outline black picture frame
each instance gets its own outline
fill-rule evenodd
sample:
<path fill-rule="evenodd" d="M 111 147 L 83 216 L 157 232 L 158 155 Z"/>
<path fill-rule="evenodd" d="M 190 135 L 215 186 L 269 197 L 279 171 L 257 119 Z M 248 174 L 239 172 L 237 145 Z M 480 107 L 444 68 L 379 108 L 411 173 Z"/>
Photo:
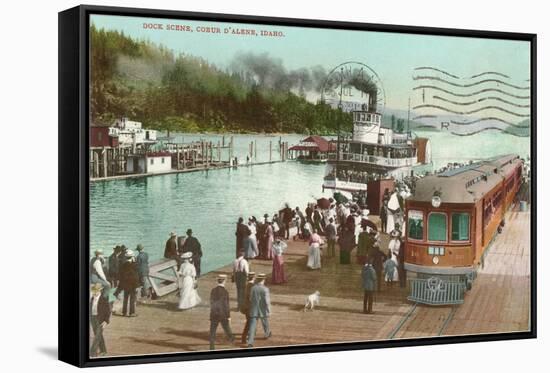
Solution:
<path fill-rule="evenodd" d="M 394 347 L 537 338 L 536 216 L 537 154 L 536 150 L 537 128 L 536 94 L 537 90 L 537 34 L 375 24 L 350 22 L 252 16 L 146 9 L 81 5 L 59 13 L 59 109 L 59 275 L 59 359 L 74 366 L 85 367 L 243 357 L 265 355 L 276 355 Z M 397 340 L 344 343 L 335 343 L 324 345 L 276 347 L 225 351 L 175 353 L 90 359 L 88 352 L 89 330 L 88 286 L 89 218 L 89 177 L 88 173 L 89 107 L 89 17 L 93 14 L 115 15 L 260 24 L 415 34 L 516 40 L 529 42 L 531 46 L 531 152 L 532 174 L 531 193 L 532 197 L 531 218 L 531 286 L 530 331 L 524 332 Z"/>

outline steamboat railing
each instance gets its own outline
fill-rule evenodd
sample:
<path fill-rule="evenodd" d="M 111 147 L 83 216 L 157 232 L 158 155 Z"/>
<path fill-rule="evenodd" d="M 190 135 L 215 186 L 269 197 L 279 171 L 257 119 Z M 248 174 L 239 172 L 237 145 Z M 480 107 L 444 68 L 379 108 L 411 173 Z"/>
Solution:
<path fill-rule="evenodd" d="M 405 158 L 390 158 L 378 156 L 361 154 L 359 153 L 352 153 L 340 152 L 340 161 L 350 161 L 354 162 L 367 163 L 380 166 L 393 167 L 400 167 L 413 166 L 417 164 L 417 160 L 415 157 Z M 336 159 L 336 154 L 330 154 L 329 159 L 334 160 Z"/>

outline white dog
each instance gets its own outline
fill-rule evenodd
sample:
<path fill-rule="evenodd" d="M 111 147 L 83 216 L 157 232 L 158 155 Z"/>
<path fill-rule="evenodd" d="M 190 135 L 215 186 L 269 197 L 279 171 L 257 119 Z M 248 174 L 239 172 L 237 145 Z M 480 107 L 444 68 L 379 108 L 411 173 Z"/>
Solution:
<path fill-rule="evenodd" d="M 307 297 L 306 298 L 306 302 L 304 308 L 304 312 L 306 312 L 308 308 L 313 311 L 315 306 L 319 306 L 320 302 L 320 293 L 319 291 L 315 291 L 315 292 Z"/>

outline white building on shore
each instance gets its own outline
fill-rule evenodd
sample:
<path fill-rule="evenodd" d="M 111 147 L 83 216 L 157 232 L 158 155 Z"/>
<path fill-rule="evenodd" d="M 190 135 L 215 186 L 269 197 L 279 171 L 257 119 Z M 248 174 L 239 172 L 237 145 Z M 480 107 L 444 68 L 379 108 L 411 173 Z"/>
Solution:
<path fill-rule="evenodd" d="M 171 162 L 172 158 L 170 153 L 166 152 L 154 152 L 156 153 L 137 154 L 129 155 L 127 165 L 127 169 L 128 173 L 160 173 L 169 172 L 172 168 Z"/>
<path fill-rule="evenodd" d="M 142 122 L 132 121 L 125 117 L 115 120 L 114 124 L 109 131 L 111 136 L 118 136 L 118 141 L 120 146 L 128 146 L 154 144 L 157 140 L 157 131 L 150 129 L 142 129 Z"/>

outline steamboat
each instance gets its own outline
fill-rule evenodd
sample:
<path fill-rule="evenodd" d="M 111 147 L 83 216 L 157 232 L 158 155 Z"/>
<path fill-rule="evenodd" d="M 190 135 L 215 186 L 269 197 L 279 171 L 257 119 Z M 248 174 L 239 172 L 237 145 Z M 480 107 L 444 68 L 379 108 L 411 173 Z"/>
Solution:
<path fill-rule="evenodd" d="M 413 137 L 412 132 L 398 133 L 390 128 L 383 128 L 382 123 L 382 114 L 375 111 L 369 103 L 365 103 L 358 106 L 351 112 L 353 119 L 353 134 L 348 137 L 339 137 L 335 151 L 329 155 L 322 189 L 331 189 L 350 192 L 366 192 L 370 183 L 386 179 L 401 180 L 408 176 L 412 176 L 416 170 L 420 170 L 420 166 L 431 164 L 431 146 L 428 138 Z"/>

